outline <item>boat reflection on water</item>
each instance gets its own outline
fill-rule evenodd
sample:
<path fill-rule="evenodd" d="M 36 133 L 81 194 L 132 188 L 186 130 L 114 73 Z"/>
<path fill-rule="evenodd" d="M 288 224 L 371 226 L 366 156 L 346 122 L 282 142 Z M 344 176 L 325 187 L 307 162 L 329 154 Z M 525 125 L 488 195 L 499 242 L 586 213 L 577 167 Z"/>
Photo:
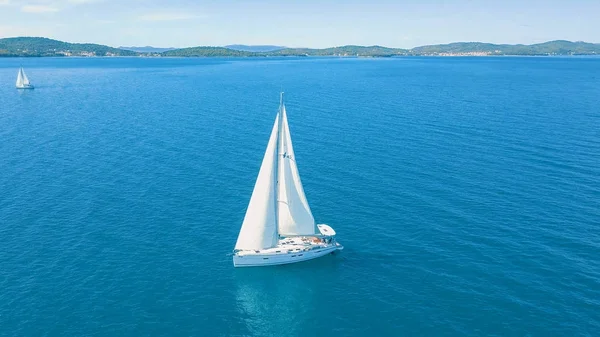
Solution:
<path fill-rule="evenodd" d="M 236 297 L 236 304 L 240 320 L 245 322 L 250 334 L 256 336 L 295 336 L 306 330 L 307 320 L 310 311 L 314 306 L 314 293 L 308 285 L 308 281 L 303 280 L 303 276 L 292 270 L 273 273 L 271 268 L 271 272 L 252 269 L 252 271 L 246 269 L 243 274 L 236 277 L 237 286 Z"/>
<path fill-rule="evenodd" d="M 311 336 L 320 332 L 315 330 L 315 321 L 323 319 L 315 316 L 321 311 L 315 310 L 323 299 L 331 296 L 328 289 L 331 285 L 328 280 L 334 281 L 338 269 L 339 259 L 328 257 L 298 264 L 270 267 L 237 269 L 234 278 L 237 316 L 239 320 L 245 323 L 249 335 L 256 336 L 285 336 L 306 335 Z"/>

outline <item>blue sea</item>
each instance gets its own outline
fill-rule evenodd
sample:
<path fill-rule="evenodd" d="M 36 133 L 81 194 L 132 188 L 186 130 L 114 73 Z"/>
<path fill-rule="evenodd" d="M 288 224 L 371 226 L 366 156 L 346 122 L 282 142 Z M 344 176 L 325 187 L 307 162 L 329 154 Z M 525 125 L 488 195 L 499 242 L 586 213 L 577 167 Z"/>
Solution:
<path fill-rule="evenodd" d="M 600 57 L 558 57 L 414 58 L 376 59 L 336 58 L 186 59 L 116 58 L 0 58 L 0 336 L 598 336 L 600 327 Z M 233 268 L 231 256 L 277 111 L 280 91 L 285 91 L 290 127 L 303 186 L 317 222 L 331 224 L 346 250 L 334 255 L 294 265 L 243 269 Z M 30 91 L 15 90 L 16 72 L 21 64 L 36 88 Z"/>

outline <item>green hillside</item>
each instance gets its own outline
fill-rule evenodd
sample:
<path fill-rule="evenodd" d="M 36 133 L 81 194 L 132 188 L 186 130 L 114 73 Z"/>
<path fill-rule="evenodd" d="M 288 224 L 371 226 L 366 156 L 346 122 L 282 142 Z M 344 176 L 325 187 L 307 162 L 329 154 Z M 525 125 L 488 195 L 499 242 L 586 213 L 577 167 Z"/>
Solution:
<path fill-rule="evenodd" d="M 24 56 L 28 57 L 51 56 L 136 56 L 140 54 L 132 51 L 119 49 L 97 44 L 87 44 L 69 43 L 41 37 L 16 37 L 14 38 L 8 38 L 0 39 L 0 56 Z"/>
<path fill-rule="evenodd" d="M 515 45 L 482 43 L 478 42 L 464 42 L 417 47 L 410 50 L 410 55 L 428 55 L 451 54 L 483 53 L 491 55 L 588 55 L 593 55 L 600 54 L 600 44 L 596 44 L 583 42 L 575 42 L 558 40 L 538 44 L 526 45 L 519 44 Z"/>

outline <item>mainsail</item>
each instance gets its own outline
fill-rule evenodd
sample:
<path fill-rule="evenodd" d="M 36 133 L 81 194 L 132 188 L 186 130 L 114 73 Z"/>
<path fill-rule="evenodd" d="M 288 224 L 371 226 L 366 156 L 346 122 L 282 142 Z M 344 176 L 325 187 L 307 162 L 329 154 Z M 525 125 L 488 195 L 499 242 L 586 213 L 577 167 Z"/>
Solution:
<path fill-rule="evenodd" d="M 27 86 L 28 85 L 30 84 L 29 80 L 22 67 L 21 70 L 23 80 L 23 84 Z"/>
<path fill-rule="evenodd" d="M 235 249 L 257 250 L 276 246 L 278 238 L 277 233 L 276 193 L 277 165 L 277 143 L 279 131 L 279 115 L 275 121 L 267 147 L 253 191 L 239 235 L 236 244 Z"/>

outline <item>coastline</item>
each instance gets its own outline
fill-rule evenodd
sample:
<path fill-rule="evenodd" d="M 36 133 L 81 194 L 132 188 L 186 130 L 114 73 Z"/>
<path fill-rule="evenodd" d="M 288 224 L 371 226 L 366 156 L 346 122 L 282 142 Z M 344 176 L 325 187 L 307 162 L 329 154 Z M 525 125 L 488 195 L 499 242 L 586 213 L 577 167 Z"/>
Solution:
<path fill-rule="evenodd" d="M 367 46 L 347 45 L 325 48 L 285 48 L 268 51 L 252 51 L 216 46 L 200 46 L 158 51 L 141 52 L 90 43 L 72 43 L 40 37 L 14 37 L 0 39 L 0 57 L 143 57 L 147 58 L 180 57 L 225 57 L 229 58 L 266 57 L 325 57 L 356 58 L 423 57 L 484 57 L 507 56 L 589 56 L 600 55 L 600 43 L 577 42 L 558 40 L 529 45 L 517 44 L 512 45 L 475 42 L 456 42 L 444 44 L 421 46 L 408 49 L 387 47 L 376 45 Z"/>

